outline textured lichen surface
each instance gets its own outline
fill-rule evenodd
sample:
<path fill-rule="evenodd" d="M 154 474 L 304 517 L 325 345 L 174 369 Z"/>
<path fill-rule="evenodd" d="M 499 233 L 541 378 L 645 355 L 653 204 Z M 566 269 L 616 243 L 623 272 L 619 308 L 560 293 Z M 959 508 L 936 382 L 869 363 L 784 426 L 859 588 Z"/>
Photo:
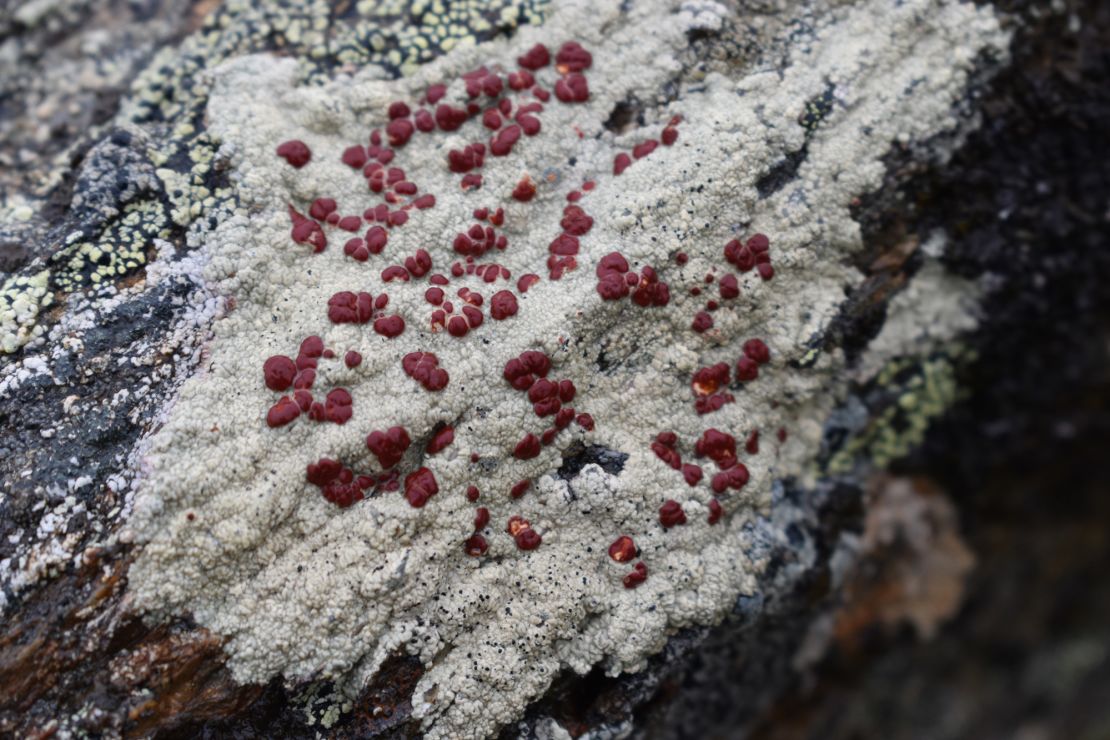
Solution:
<path fill-rule="evenodd" d="M 196 8 L 198 29 L 181 43 L 153 52 L 159 42 L 173 35 L 174 20 L 191 12 L 182 0 L 167 0 L 129 9 L 133 17 L 96 0 L 62 3 L 49 1 L 24 3 L 8 18 L 0 18 L 0 33 L 10 28 L 24 30 L 26 38 L 16 35 L 9 53 L 19 58 L 21 71 L 0 82 L 0 90 L 22 101 L 42 100 L 22 128 L 0 122 L 4 142 L 0 147 L 0 261 L 14 248 L 22 271 L 0 284 L 0 355 L 14 352 L 30 343 L 43 344 L 48 326 L 39 316 L 54 298 L 130 276 L 146 264 L 154 239 L 169 239 L 175 228 L 220 217 L 235 195 L 225 187 L 203 119 L 211 82 L 207 71 L 223 62 L 250 53 L 269 51 L 296 59 L 299 81 L 319 84 L 338 71 L 360 69 L 379 77 L 396 77 L 458 46 L 469 46 L 544 19 L 547 0 L 433 3 L 400 1 L 340 3 L 240 0 L 221 4 L 206 16 Z M 110 140 L 126 151 L 89 156 L 78 178 L 98 178 L 95 203 L 78 203 L 64 225 L 54 221 L 50 200 L 64 193 L 80 146 L 107 132 L 109 123 L 121 129 Z M 51 37 L 68 28 L 82 29 L 82 51 L 98 50 L 93 63 L 80 66 L 72 43 L 52 48 Z M 53 119 L 77 131 L 90 127 L 67 151 L 55 152 Z M 131 83 L 118 114 L 105 122 L 110 104 Z M 51 250 L 27 250 L 24 242 L 49 243 Z M 132 219 L 108 223 L 125 207 Z M 131 139 L 139 128 L 153 136 Z"/>
<path fill-rule="evenodd" d="M 431 736 L 481 736 L 510 721 L 566 667 L 582 672 L 600 662 L 613 672 L 638 668 L 679 627 L 716 622 L 741 597 L 754 597 L 769 543 L 783 536 L 773 523 L 773 480 L 800 473 L 821 447 L 822 423 L 847 387 L 840 355 L 813 352 L 856 278 L 848 258 L 861 246 L 852 201 L 880 184 L 890 147 L 923 144 L 955 130 L 968 78 L 981 54 L 998 52 L 1005 40 L 990 12 L 962 4 L 920 1 L 814 8 L 806 27 L 784 30 L 769 18 L 736 16 L 719 4 L 561 3 L 541 28 L 525 28 L 511 39 L 459 49 L 397 81 L 382 81 L 375 70 L 305 87 L 296 61 L 259 56 L 232 61 L 214 72 L 207 125 L 239 198 L 234 215 L 195 237 L 208 279 L 235 308 L 216 324 L 205 371 L 186 385 L 148 449 L 131 532 L 144 549 L 130 576 L 138 603 L 156 613 L 191 612 L 200 623 L 227 637 L 232 669 L 242 681 L 326 674 L 356 690 L 396 648 L 418 655 L 428 668 L 413 697 L 415 713 Z M 540 134 L 519 139 L 509 157 L 486 156 L 481 187 L 462 189 L 447 154 L 490 136 L 477 115 L 454 131 L 418 135 L 396 151 L 395 165 L 437 202 L 391 230 L 383 251 L 358 261 L 343 252 L 344 231 L 324 225 L 329 245 L 318 253 L 291 238 L 289 206 L 304 214 L 316 198 L 335 198 L 342 213 L 359 214 L 378 201 L 359 172 L 340 161 L 345 150 L 386 125 L 391 102 L 419 103 L 432 83 L 450 83 L 445 102 L 466 105 L 463 74 L 480 67 L 507 74 L 534 44 L 578 41 L 591 52 L 588 99 L 545 103 Z M 504 209 L 505 250 L 494 253 L 512 280 L 453 275 L 449 291 L 515 289 L 518 312 L 456 333 L 434 324 L 424 273 L 386 283 L 381 272 L 424 249 L 438 272 L 460 258 L 452 242 L 481 209 Z M 419 508 L 386 486 L 345 508 L 330 502 L 306 478 L 306 467 L 328 457 L 369 476 L 383 471 L 365 437 L 402 425 L 414 441 L 397 465 L 403 476 L 426 467 L 439 490 Z M 315 388 L 349 390 L 353 416 L 342 424 L 315 421 L 307 413 L 282 426 L 265 423 L 278 395 L 263 383 L 262 364 L 316 334 L 336 357 L 319 359 Z M 574 381 L 574 409 L 593 418 L 562 429 L 535 454 L 520 454 L 521 438 L 550 427 L 502 374 L 507 362 L 531 349 L 551 358 L 550 378 Z M 691 35 L 740 22 L 765 53 L 703 76 L 679 63 Z M 615 251 L 641 276 L 649 266 L 669 288 L 669 301 L 603 300 L 596 266 Z M 389 293 L 389 314 L 403 317 L 406 330 L 391 338 L 365 324 L 329 322 L 328 301 L 339 291 Z M 714 490 L 718 464 L 698 455 L 694 443 L 712 428 L 736 437 L 750 481 Z M 592 220 L 572 264 L 555 276 L 549 257 L 572 191 Z M 737 270 L 724 256 L 725 244 L 757 233 L 770 236 L 774 278 Z M 719 362 L 730 368 L 732 401 L 700 414 L 693 374 Z M 433 352 L 450 377 L 445 388 L 431 392 L 403 372 L 403 356 Z M 705 477 L 691 485 L 651 447 L 658 434 L 670 431 L 683 460 L 703 466 Z M 631 567 L 606 552 L 619 535 L 633 538 L 648 578 L 636 588 L 624 588 Z M 742 343 L 754 337 L 768 344 L 771 357 L 754 379 L 737 380 Z M 558 469 L 583 444 L 608 451 L 571 481 Z M 465 552 L 478 505 L 490 511 L 484 555 Z M 297 170 L 274 151 L 290 138 L 308 143 L 313 159 Z M 512 516 L 524 517 L 543 542 L 526 550 L 504 529 Z M 445 424 L 454 428 L 454 442 L 432 455 L 424 447 Z M 670 499 L 680 505 L 687 522 L 665 527 L 659 510 Z M 690 328 L 709 299 L 720 302 L 707 332 Z M 631 99 L 641 104 L 629 124 L 614 126 L 611 113 Z M 678 141 L 644 152 L 668 125 L 677 125 Z M 548 66 L 534 73 L 549 90 L 563 73 Z M 721 296 L 722 277 L 738 277 L 739 296 Z M 510 196 L 524 179 L 537 189 L 526 202 Z M 616 176 L 617 156 L 645 153 Z M 525 293 L 515 283 L 526 272 L 541 276 Z M 753 430 L 761 433 L 756 452 L 741 444 Z M 352 368 L 342 360 L 353 349 L 364 359 Z M 522 480 L 532 484 L 520 498 L 509 493 Z M 711 525 L 714 500 L 724 515 Z"/>

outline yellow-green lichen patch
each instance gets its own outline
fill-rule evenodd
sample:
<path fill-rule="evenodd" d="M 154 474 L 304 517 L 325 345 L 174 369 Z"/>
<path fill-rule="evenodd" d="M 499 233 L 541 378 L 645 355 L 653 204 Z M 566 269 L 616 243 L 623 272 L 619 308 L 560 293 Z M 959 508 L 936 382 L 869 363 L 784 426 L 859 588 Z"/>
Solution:
<path fill-rule="evenodd" d="M 143 200 L 125 207 L 122 216 L 111 224 L 94 240 L 78 240 L 66 246 L 51 259 L 57 267 L 53 272 L 51 281 L 55 287 L 66 292 L 71 292 L 91 284 L 96 285 L 123 277 L 146 264 L 146 254 L 154 239 L 168 237 L 170 222 L 165 206 L 157 201 Z"/>
<path fill-rule="evenodd" d="M 185 227 L 205 213 L 212 211 L 218 203 L 231 201 L 234 194 L 233 189 L 219 177 L 214 164 L 217 156 L 218 144 L 208 133 L 204 132 L 187 141 L 188 146 L 183 146 L 171 157 L 164 151 L 151 151 L 151 159 L 159 166 L 155 173 L 162 182 L 165 193 L 171 205 L 170 218 L 177 225 Z"/>
<path fill-rule="evenodd" d="M 522 24 L 542 24 L 547 10 L 548 0 L 534 0 L 526 2 L 469 0 L 450 2 L 392 0 L 388 2 L 361 2 L 356 5 L 358 20 L 349 26 L 338 28 L 333 44 L 335 60 L 342 64 L 380 64 L 393 73 L 408 74 L 416 67 L 433 59 L 459 45 L 474 44 L 498 34 L 510 32 Z"/>
<path fill-rule="evenodd" d="M 974 352 L 958 344 L 948 348 L 947 352 L 927 358 L 898 358 L 886 364 L 875 381 L 875 386 L 886 393 L 888 400 L 886 408 L 877 413 L 866 427 L 847 442 L 828 462 L 826 471 L 836 476 L 850 472 L 861 459 L 869 465 L 881 469 L 907 454 L 923 442 L 928 426 L 963 396 L 956 378 L 957 368 L 974 360 Z"/>
<path fill-rule="evenodd" d="M 269 50 L 300 59 L 306 81 L 322 82 L 336 69 L 352 70 L 373 65 L 381 66 L 383 75 L 397 77 L 461 44 L 473 44 L 511 32 L 521 25 L 543 23 L 550 0 L 465 0 L 458 2 L 403 0 L 355 3 L 336 16 L 328 2 L 263 2 L 241 0 L 224 3 L 179 49 L 163 51 L 136 81 L 127 114 L 133 122 L 174 120 L 195 115 L 207 99 L 210 85 L 202 72 L 232 57 Z"/>
<path fill-rule="evenodd" d="M 0 352 L 11 353 L 23 346 L 42 333 L 42 327 L 34 325 L 36 318 L 43 309 L 52 303 L 52 295 L 49 288 L 49 270 L 43 270 L 31 276 L 14 276 L 6 280 L 0 288 Z"/>

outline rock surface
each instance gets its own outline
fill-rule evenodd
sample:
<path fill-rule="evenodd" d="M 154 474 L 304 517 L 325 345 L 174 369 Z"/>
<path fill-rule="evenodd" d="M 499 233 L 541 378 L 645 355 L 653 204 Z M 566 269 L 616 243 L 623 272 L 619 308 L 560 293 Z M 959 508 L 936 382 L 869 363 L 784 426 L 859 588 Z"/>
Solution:
<path fill-rule="evenodd" d="M 982 383 L 967 373 L 997 334 L 995 296 L 1019 274 L 1003 259 L 992 282 L 969 270 L 953 203 L 905 205 L 923 179 L 969 171 L 960 147 L 977 136 L 987 81 L 1008 66 L 1010 16 L 998 9 L 922 0 L 893 8 L 881 3 L 791 5 L 789 13 L 711 3 L 451 5 L 449 10 L 364 4 L 152 4 L 102 23 L 111 5 L 24 3 L 3 27 L 22 74 L 5 81 L 24 113 L 4 117 L 4 157 L 21 164 L 3 180 L 0 392 L 4 606 L 8 627 L 0 645 L 0 727 L 13 734 L 189 735 L 470 736 L 647 732 L 700 737 L 726 722 L 759 733 L 786 731 L 765 710 L 861 632 L 909 624 L 929 638 L 956 612 L 974 556 L 960 538 L 952 507 L 932 484 L 871 476 L 917 449 L 935 421 Z M 400 144 L 389 103 L 419 106 L 433 83 L 450 82 L 443 105 L 513 98 L 509 116 L 540 93 L 512 89 L 518 58 L 540 41 L 550 46 L 550 65 L 523 65 L 548 92 L 535 134 L 499 144 L 508 120 L 439 121 Z M 543 352 L 575 418 L 549 436 L 535 380 L 514 390 L 506 364 L 526 351 Z M 264 360 L 280 355 L 317 372 L 318 411 L 308 401 L 289 425 L 265 422 L 288 383 L 263 376 Z M 340 157 L 377 126 L 390 140 L 393 202 Z M 379 252 L 311 209 L 323 197 L 389 236 Z M 77 86 L 44 83 L 63 61 L 92 70 Z M 287 139 L 305 140 L 313 156 L 303 168 L 274 153 Z M 99 93 L 109 113 L 84 121 L 64 112 Z M 357 291 L 390 295 L 389 308 L 360 318 Z M 759 441 L 732 459 L 709 429 Z M 497 227 L 485 248 L 455 240 L 476 222 Z M 451 166 L 473 141 L 486 141 L 483 164 Z M 33 121 L 56 115 L 56 140 L 35 140 Z M 355 324 L 328 315 L 351 290 Z M 410 445 L 366 439 L 403 425 Z M 368 209 L 382 201 L 409 215 L 401 224 Z M 316 334 L 335 359 L 297 345 Z M 773 272 L 743 261 L 769 253 Z M 446 299 L 428 294 L 441 270 Z M 403 331 L 375 320 L 402 317 Z"/>

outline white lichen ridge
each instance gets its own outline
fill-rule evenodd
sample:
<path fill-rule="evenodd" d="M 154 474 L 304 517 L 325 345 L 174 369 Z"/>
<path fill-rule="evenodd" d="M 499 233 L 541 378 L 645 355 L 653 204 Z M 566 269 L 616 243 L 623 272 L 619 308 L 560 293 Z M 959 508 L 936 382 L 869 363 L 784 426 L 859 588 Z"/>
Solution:
<path fill-rule="evenodd" d="M 563 2 L 543 28 L 525 28 L 511 40 L 456 50 L 409 78 L 389 83 L 357 75 L 316 89 L 296 86 L 296 63 L 265 57 L 241 59 L 219 70 L 208 112 L 210 129 L 232 155 L 241 211 L 207 236 L 208 278 L 237 304 L 215 327 L 207 372 L 184 386 L 163 429 L 152 441 L 131 527 L 143 549 L 129 576 L 137 604 L 157 614 L 191 612 L 199 623 L 227 637 L 231 669 L 242 682 L 330 675 L 354 693 L 390 653 L 404 648 L 427 665 L 412 702 L 429 737 L 484 737 L 519 716 L 561 670 L 635 671 L 680 626 L 718 622 L 765 568 L 766 542 L 751 523 L 769 516 L 773 479 L 800 473 L 819 445 L 822 421 L 846 387 L 842 358 L 828 353 L 813 367 L 790 368 L 829 323 L 857 275 L 846 259 L 861 245 L 849 204 L 882 183 L 882 158 L 893 145 L 926 142 L 963 124 L 956 111 L 975 61 L 986 49 L 1003 57 L 1006 37 L 988 8 L 938 0 L 876 1 L 812 10 L 813 38 L 788 45 L 760 39 L 786 56 L 759 58 L 730 78 L 713 73 L 663 110 L 649 110 L 647 127 L 616 138 L 602 126 L 616 103 L 631 94 L 648 101 L 674 76 L 686 29 L 718 6 L 639 1 L 624 15 L 616 2 Z M 360 264 L 345 257 L 335 239 L 321 255 L 291 241 L 286 205 L 330 195 L 345 212 L 361 213 L 366 184 L 338 160 L 342 150 L 384 122 L 389 101 L 417 99 L 428 85 L 484 64 L 506 65 L 537 41 L 555 45 L 577 39 L 593 53 L 588 104 L 547 106 L 541 136 L 519 142 L 519 156 L 487 160 L 482 190 L 465 194 L 443 164 L 447 149 L 482 137 L 477 120 L 428 146 L 417 137 L 401 154 L 406 172 L 439 202 L 392 233 L 385 254 Z M 469 224 L 473 207 L 505 206 L 509 248 L 497 258 L 514 273 L 540 272 L 545 278 L 523 296 L 517 317 L 486 323 L 463 339 L 429 331 L 422 282 L 382 285 L 379 271 L 424 247 L 442 270 L 453 260 L 449 239 Z M 445 452 L 421 460 L 435 473 L 441 491 L 419 510 L 397 493 L 377 495 L 342 510 L 305 481 L 306 464 L 331 456 L 364 471 L 378 468 L 363 442 L 368 431 L 402 424 L 415 440 L 406 467 L 438 421 L 454 424 L 457 439 Z M 276 430 L 263 421 L 276 396 L 262 383 L 261 364 L 271 354 L 290 354 L 312 333 L 340 355 L 355 348 L 366 358 L 359 368 L 322 362 L 317 387 L 343 386 L 354 396 L 354 417 L 344 426 L 300 420 Z M 707 427 L 764 434 L 759 455 L 740 454 L 752 477 L 742 491 L 721 497 L 727 514 L 717 526 L 707 525 L 708 484 L 692 488 L 649 450 L 655 433 L 673 429 L 692 460 L 691 444 Z M 526 400 L 500 377 L 505 362 L 526 349 L 542 349 L 553 359 L 552 376 L 577 384 L 576 407 L 597 419 L 594 433 L 573 426 L 533 460 L 516 460 L 510 453 L 523 432 L 543 429 Z M 758 231 L 770 235 L 777 276 L 765 283 L 752 271 L 741 276 L 741 296 L 716 312 L 714 331 L 698 336 L 688 326 L 705 300 L 687 293 L 709 270 L 721 271 L 724 242 Z M 773 361 L 723 409 L 702 417 L 694 412 L 689 376 L 698 367 L 737 360 L 743 339 L 765 339 Z M 599 299 L 593 267 L 599 258 L 617 248 L 638 268 L 650 264 L 671 287 L 670 305 L 648 309 Z M 542 268 L 569 190 L 587 178 L 598 185 L 581 203 L 596 221 L 583 240 L 579 268 L 555 283 Z M 324 306 L 337 290 L 386 291 L 409 329 L 390 341 L 361 326 L 329 324 Z M 755 182 L 804 140 L 798 114 L 832 84 L 835 107 L 811 137 L 796 179 L 761 201 Z M 564 449 L 577 439 L 629 454 L 619 476 L 590 465 L 570 484 L 554 476 Z M 415 350 L 435 352 L 452 377 L 446 391 L 430 394 L 401 372 L 400 357 Z M 684 116 L 679 139 L 613 178 L 613 155 L 658 132 L 676 112 Z M 606 546 L 621 533 L 633 536 L 651 575 L 634 591 L 620 585 L 628 567 L 606 557 Z M 461 546 L 472 530 L 473 506 L 462 493 L 477 484 L 492 515 L 487 556 L 468 557 Z M 539 550 L 519 551 L 503 525 L 513 513 L 526 517 L 544 538 Z M 533 203 L 515 203 L 507 195 L 525 170 L 535 178 L 554 167 L 561 183 L 542 183 Z M 277 143 L 302 138 L 313 150 L 313 162 L 297 172 L 273 154 Z M 689 522 L 665 531 L 657 509 L 669 497 L 682 502 Z M 532 491 L 513 501 L 508 488 L 532 477 Z M 743 18 L 740 26 L 758 35 L 762 19 Z M 679 250 L 691 257 L 681 268 L 673 258 Z"/>

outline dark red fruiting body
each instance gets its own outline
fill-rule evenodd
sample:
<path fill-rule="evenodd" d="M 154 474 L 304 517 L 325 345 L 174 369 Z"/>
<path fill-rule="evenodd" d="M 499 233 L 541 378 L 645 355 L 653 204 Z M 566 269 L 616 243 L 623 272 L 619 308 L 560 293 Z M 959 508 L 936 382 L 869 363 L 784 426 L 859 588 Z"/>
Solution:
<path fill-rule="evenodd" d="M 564 208 L 563 215 L 560 225 L 566 234 L 573 236 L 581 236 L 589 232 L 593 224 L 593 219 L 580 207 L 576 205 L 569 205 Z"/>
<path fill-rule="evenodd" d="M 517 62 L 520 67 L 530 70 L 536 70 L 548 65 L 550 61 L 550 55 L 548 49 L 541 44 L 536 44 L 526 53 L 518 58 Z"/>
<path fill-rule="evenodd" d="M 632 538 L 628 536 L 621 536 L 614 541 L 608 548 L 608 554 L 610 558 L 617 562 L 627 562 L 635 558 L 638 551 Z"/>
<path fill-rule="evenodd" d="M 273 406 L 269 409 L 266 419 L 267 425 L 272 428 L 283 426 L 293 421 L 301 412 L 300 406 L 293 400 L 286 396 L 284 396 Z"/>
<path fill-rule="evenodd" d="M 353 400 L 348 391 L 341 388 L 331 390 L 325 398 L 324 413 L 325 419 L 334 423 L 342 425 L 351 418 L 353 411 L 352 406 Z"/>
<path fill-rule="evenodd" d="M 735 275 L 731 274 L 727 274 L 721 278 L 719 286 L 720 294 L 722 299 L 733 299 L 739 296 L 740 293 L 738 281 Z"/>
<path fill-rule="evenodd" d="M 614 160 L 613 170 L 613 174 L 619 176 L 632 164 L 632 158 L 626 153 L 622 152 L 617 155 Z"/>
<path fill-rule="evenodd" d="M 374 321 L 373 328 L 375 332 L 388 338 L 393 338 L 403 333 L 405 326 L 404 320 L 400 316 L 394 315 L 379 318 Z"/>
<path fill-rule="evenodd" d="M 752 359 L 745 355 L 738 360 L 736 368 L 736 375 L 738 380 L 744 382 L 749 382 L 758 378 L 758 364 Z"/>
<path fill-rule="evenodd" d="M 437 105 L 434 116 L 435 121 L 441 130 L 450 132 L 458 129 L 468 119 L 468 114 L 466 110 L 457 108 L 444 104 Z"/>
<path fill-rule="evenodd" d="M 447 89 L 447 85 L 440 83 L 435 83 L 437 84 L 430 85 L 425 95 L 425 98 L 428 104 L 435 104 L 446 95 Z"/>
<path fill-rule="evenodd" d="M 520 481 L 512 486 L 510 490 L 510 497 L 516 499 L 522 497 L 527 492 L 531 486 L 531 482 L 528 478 Z"/>
<path fill-rule="evenodd" d="M 446 387 L 449 381 L 448 373 L 438 366 L 438 358 L 432 353 L 415 352 L 405 355 L 402 359 L 402 366 L 405 373 L 419 382 L 427 391 L 439 391 Z"/>
<path fill-rule="evenodd" d="M 556 55 L 556 61 L 557 69 L 561 72 L 579 72 L 590 67 L 592 63 L 592 55 L 577 42 L 569 41 L 562 45 Z"/>
<path fill-rule="evenodd" d="M 278 146 L 276 151 L 277 155 L 283 158 L 292 166 L 298 169 L 306 165 L 311 160 L 311 151 L 307 145 L 302 141 L 298 140 L 289 140 Z"/>
<path fill-rule="evenodd" d="M 697 313 L 691 325 L 691 329 L 695 332 L 702 333 L 713 327 L 714 321 L 711 315 L 706 312 L 702 311 Z"/>
<path fill-rule="evenodd" d="M 362 491 L 363 487 L 355 479 L 352 471 L 344 466 L 338 461 L 327 458 L 321 458 L 316 462 L 308 465 L 306 471 L 306 480 L 320 488 L 325 499 L 341 508 L 345 508 L 364 498 Z"/>
<path fill-rule="evenodd" d="M 300 214 L 290 205 L 288 211 L 293 224 L 291 236 L 295 242 L 310 245 L 315 253 L 321 252 L 326 248 L 327 240 L 323 230 L 317 222 Z"/>
<path fill-rule="evenodd" d="M 745 443 L 745 451 L 753 455 L 759 452 L 759 430 L 753 430 L 749 435 Z"/>
<path fill-rule="evenodd" d="M 709 457 L 723 470 L 737 464 L 736 457 L 735 437 L 714 428 L 710 428 L 705 431 L 695 444 L 695 453 L 700 457 Z"/>
<path fill-rule="evenodd" d="M 328 319 L 334 323 L 367 323 L 373 317 L 374 311 L 373 295 L 365 292 L 355 293 L 348 291 L 343 291 L 333 295 L 328 301 Z"/>
<path fill-rule="evenodd" d="M 488 544 L 485 538 L 479 534 L 474 534 L 465 541 L 464 545 L 464 549 L 467 554 L 475 557 L 483 555 L 488 549 Z"/>
<path fill-rule="evenodd" d="M 346 148 L 341 156 L 341 161 L 354 169 L 362 169 L 366 163 L 368 158 L 365 147 L 358 145 Z"/>
<path fill-rule="evenodd" d="M 427 454 L 436 454 L 444 449 L 454 441 L 454 429 L 450 426 L 445 426 L 436 432 L 429 441 L 426 447 Z"/>
<path fill-rule="evenodd" d="M 663 527 L 668 529 L 677 525 L 681 525 L 686 523 L 686 515 L 678 501 L 668 500 L 659 508 L 659 520 Z"/>
<path fill-rule="evenodd" d="M 474 527 L 475 531 L 479 531 L 485 528 L 488 524 L 490 520 L 490 514 L 488 509 L 484 507 L 479 507 L 475 512 Z"/>
<path fill-rule="evenodd" d="M 539 455 L 541 448 L 540 439 L 534 434 L 528 433 L 517 443 L 513 451 L 513 456 L 518 459 L 525 460 L 534 458 Z"/>
<path fill-rule="evenodd" d="M 730 375 L 728 364 L 723 362 L 708 367 L 700 368 L 693 374 L 691 384 L 692 388 L 697 395 L 706 395 L 715 393 L 718 389 L 728 384 Z"/>
<path fill-rule="evenodd" d="M 514 538 L 516 546 L 521 550 L 528 551 L 533 550 L 539 547 L 542 541 L 541 536 L 533 529 L 529 527 L 519 531 Z"/>
<path fill-rule="evenodd" d="M 744 355 L 760 365 L 770 362 L 770 350 L 762 340 L 755 338 L 746 341 L 742 347 Z"/>
<path fill-rule="evenodd" d="M 534 182 L 526 176 L 517 183 L 511 194 L 512 198 L 520 202 L 528 202 L 536 195 L 536 188 Z"/>
<path fill-rule="evenodd" d="M 479 489 L 473 485 L 469 485 L 466 491 L 466 496 L 469 501 L 474 502 L 478 500 L 480 495 Z"/>
<path fill-rule="evenodd" d="M 626 589 L 634 589 L 647 580 L 648 573 L 646 565 L 642 561 L 635 564 L 632 571 L 623 577 L 622 582 Z"/>
<path fill-rule="evenodd" d="M 652 153 L 658 147 L 658 142 L 654 140 L 649 140 L 640 143 L 633 148 L 632 152 L 635 159 L 640 159 Z"/>
<path fill-rule="evenodd" d="M 285 391 L 291 386 L 298 370 L 292 359 L 278 354 L 267 359 L 263 366 L 264 379 L 267 387 L 275 391 Z"/>
<path fill-rule="evenodd" d="M 721 493 L 730 488 L 738 490 L 744 486 L 749 480 L 749 473 L 746 467 L 741 463 L 736 463 L 735 465 L 714 475 L 711 481 L 711 487 L 715 493 Z"/>
<path fill-rule="evenodd" d="M 493 319 L 498 320 L 503 320 L 509 317 L 516 315 L 518 311 L 518 304 L 515 296 L 511 291 L 503 290 L 493 294 L 490 303 L 490 314 Z"/>
<path fill-rule="evenodd" d="M 326 198 L 318 198 L 310 205 L 309 214 L 313 219 L 322 220 L 326 219 L 335 212 L 337 208 L 337 204 L 334 199 Z"/>
<path fill-rule="evenodd" d="M 554 88 L 556 97 L 561 101 L 565 103 L 573 103 L 586 102 L 589 98 L 589 90 L 586 78 L 580 74 L 575 73 L 571 73 L 560 79 L 556 83 Z"/>
<path fill-rule="evenodd" d="M 601 296 L 603 300 L 618 300 L 628 295 L 628 284 L 624 278 L 629 269 L 628 261 L 618 252 L 613 252 L 604 256 L 598 263 L 595 272 L 599 279 L 596 290 Z"/>
<path fill-rule="evenodd" d="M 371 432 L 366 439 L 366 444 L 368 448 L 378 459 L 383 469 L 390 469 L 399 462 L 410 445 L 411 440 L 406 430 L 399 426 L 394 426 L 384 432 L 378 431 Z"/>
<path fill-rule="evenodd" d="M 413 508 L 422 508 L 428 500 L 438 492 L 438 484 L 432 472 L 427 467 L 422 467 L 405 477 L 404 485 L 404 496 Z"/>
<path fill-rule="evenodd" d="M 707 520 L 710 525 L 714 525 L 719 521 L 723 514 L 723 508 L 717 499 L 714 498 L 709 501 L 709 511 Z"/>
<path fill-rule="evenodd" d="M 675 447 L 677 443 L 677 436 L 672 432 L 661 432 L 651 444 L 651 448 L 658 457 L 675 470 L 681 469 L 681 458 Z"/>
<path fill-rule="evenodd" d="M 523 294 L 527 292 L 531 287 L 540 281 L 540 276 L 533 273 L 528 273 L 523 275 L 518 279 L 517 286 L 518 291 Z"/>

